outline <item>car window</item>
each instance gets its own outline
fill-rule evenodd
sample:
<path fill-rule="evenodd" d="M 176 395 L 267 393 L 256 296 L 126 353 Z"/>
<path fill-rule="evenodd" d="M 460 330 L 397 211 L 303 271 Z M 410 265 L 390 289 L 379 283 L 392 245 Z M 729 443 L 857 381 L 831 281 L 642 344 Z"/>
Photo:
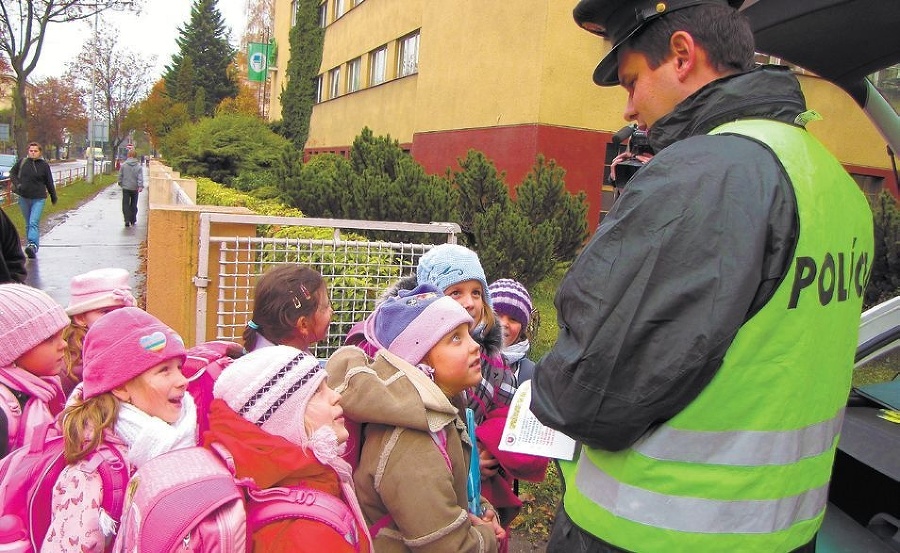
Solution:
<path fill-rule="evenodd" d="M 900 64 L 896 64 L 868 76 L 869 79 L 890 104 L 896 113 L 900 113 Z"/>

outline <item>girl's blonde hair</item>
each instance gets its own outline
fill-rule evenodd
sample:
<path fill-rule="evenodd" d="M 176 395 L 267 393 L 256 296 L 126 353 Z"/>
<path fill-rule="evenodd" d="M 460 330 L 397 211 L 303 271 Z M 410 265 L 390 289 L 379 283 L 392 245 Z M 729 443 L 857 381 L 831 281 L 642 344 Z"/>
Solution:
<path fill-rule="evenodd" d="M 64 328 L 62 336 L 67 344 L 66 350 L 64 351 L 65 369 L 66 375 L 74 382 L 80 382 L 81 378 L 74 372 L 74 368 L 82 363 L 82 354 L 84 338 L 88 330 L 86 326 L 77 324 L 74 321 Z"/>
<path fill-rule="evenodd" d="M 118 418 L 119 402 L 110 391 L 86 400 L 77 399 L 63 410 L 62 421 L 62 427 L 65 444 L 64 449 L 64 455 L 68 464 L 73 464 L 86 457 L 102 444 L 104 431 L 113 428 Z"/>

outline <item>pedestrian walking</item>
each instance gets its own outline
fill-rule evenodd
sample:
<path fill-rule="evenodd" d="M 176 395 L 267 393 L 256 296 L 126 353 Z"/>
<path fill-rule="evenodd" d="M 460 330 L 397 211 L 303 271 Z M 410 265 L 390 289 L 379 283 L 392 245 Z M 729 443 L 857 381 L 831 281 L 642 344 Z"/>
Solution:
<path fill-rule="evenodd" d="M 26 225 L 26 240 L 25 253 L 28 258 L 35 258 L 38 250 L 40 241 L 39 230 L 39 223 L 48 194 L 53 205 L 57 203 L 57 195 L 51 170 L 48 162 L 42 158 L 42 147 L 36 142 L 31 142 L 28 146 L 27 157 L 16 162 L 10 170 L 10 178 L 12 182 L 14 192 L 18 195 L 18 203 Z"/>
<path fill-rule="evenodd" d="M 136 158 L 135 150 L 129 150 L 126 161 L 122 163 L 119 170 L 118 183 L 123 192 L 122 203 L 122 209 L 125 225 L 125 227 L 133 226 L 136 222 L 138 207 L 138 195 L 143 189 L 143 169 L 140 162 Z"/>

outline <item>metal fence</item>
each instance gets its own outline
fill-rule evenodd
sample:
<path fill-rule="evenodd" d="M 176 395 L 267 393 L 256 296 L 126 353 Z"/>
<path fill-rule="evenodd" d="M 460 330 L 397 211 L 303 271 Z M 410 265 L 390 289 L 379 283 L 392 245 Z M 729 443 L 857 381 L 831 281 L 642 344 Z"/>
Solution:
<path fill-rule="evenodd" d="M 303 264 L 320 272 L 326 280 L 334 312 L 327 338 L 313 347 L 313 353 L 320 358 L 326 358 L 341 345 L 351 327 L 370 313 L 383 292 L 400 278 L 414 273 L 420 257 L 437 243 L 455 243 L 460 227 L 454 223 L 415 224 L 411 223 L 239 215 L 205 213 L 201 215 L 198 273 L 194 280 L 197 291 L 197 343 L 213 338 L 205 336 L 207 293 L 211 273 L 215 275 L 217 284 L 215 339 L 239 341 L 253 310 L 253 294 L 258 277 L 272 267 L 288 263 Z M 212 236 L 209 229 L 214 222 L 247 225 L 270 230 L 276 226 L 279 230 L 274 237 L 266 236 L 271 232 L 251 233 L 257 236 Z M 362 233 L 390 232 L 392 236 L 402 236 L 398 242 L 365 238 Z M 217 258 L 211 258 L 217 250 Z"/>
<path fill-rule="evenodd" d="M 52 170 L 55 188 L 62 188 L 80 178 L 83 179 L 86 175 L 86 167 Z M 7 206 L 15 202 L 17 197 L 12 190 L 10 178 L 0 180 L 0 205 Z"/>

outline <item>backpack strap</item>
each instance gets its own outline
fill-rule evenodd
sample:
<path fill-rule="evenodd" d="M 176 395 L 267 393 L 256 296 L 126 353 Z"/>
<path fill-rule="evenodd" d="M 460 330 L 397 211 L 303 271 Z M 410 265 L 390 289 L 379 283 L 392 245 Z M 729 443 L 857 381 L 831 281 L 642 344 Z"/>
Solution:
<path fill-rule="evenodd" d="M 118 450 L 113 447 L 103 445 L 92 454 L 87 463 L 86 468 L 91 472 L 96 471 L 101 478 L 103 493 L 101 505 L 106 514 L 118 522 L 120 518 L 124 504 L 125 492 L 130 476 L 127 463 Z"/>
<path fill-rule="evenodd" d="M 6 439 L 7 449 L 7 453 L 12 452 L 15 447 L 15 443 L 19 430 L 23 413 L 22 407 L 18 399 L 7 386 L 0 384 L 0 410 L 6 419 L 7 434 Z"/>
<path fill-rule="evenodd" d="M 348 506 L 341 500 L 330 493 L 306 487 L 277 487 L 263 490 L 248 490 L 247 517 L 248 531 L 251 535 L 264 526 L 270 523 L 288 519 L 301 518 L 316 521 L 330 526 L 351 545 L 358 550 L 360 544 L 354 517 Z"/>

